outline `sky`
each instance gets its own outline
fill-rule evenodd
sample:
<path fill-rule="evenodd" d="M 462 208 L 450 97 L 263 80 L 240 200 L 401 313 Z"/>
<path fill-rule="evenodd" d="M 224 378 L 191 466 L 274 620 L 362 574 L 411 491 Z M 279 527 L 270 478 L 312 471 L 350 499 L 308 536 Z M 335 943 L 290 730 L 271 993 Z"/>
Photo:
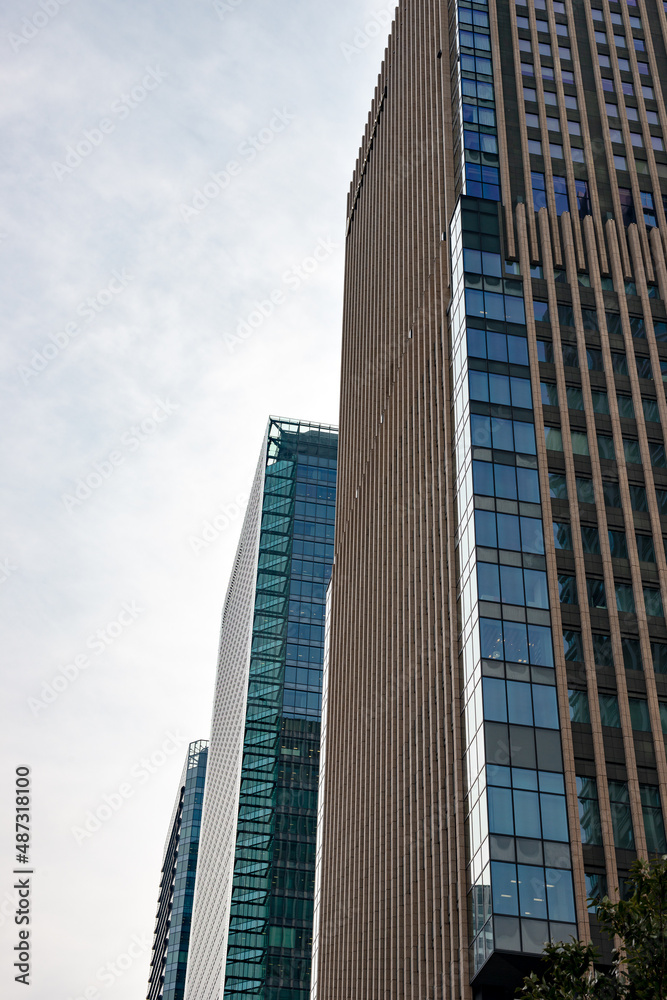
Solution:
<path fill-rule="evenodd" d="M 208 737 L 222 604 L 268 414 L 337 423 L 346 197 L 394 10 L 382 0 L 339 0 L 335 3 L 261 0 L 9 0 L 0 7 L 1 148 L 0 259 L 0 420 L 0 603 L 3 694 L 0 704 L 0 995 L 11 1000 L 138 1000 L 145 997 L 163 848 L 188 741 Z M 29 866 L 18 863 L 14 828 L 17 769 L 30 768 Z M 29 883 L 30 991 L 14 979 L 20 926 L 15 923 L 19 880 Z"/>

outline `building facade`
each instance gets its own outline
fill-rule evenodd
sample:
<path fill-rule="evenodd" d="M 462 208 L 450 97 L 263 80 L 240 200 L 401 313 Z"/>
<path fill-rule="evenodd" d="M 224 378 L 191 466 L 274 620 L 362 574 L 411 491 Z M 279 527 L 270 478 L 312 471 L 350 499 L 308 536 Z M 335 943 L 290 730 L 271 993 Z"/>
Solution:
<path fill-rule="evenodd" d="M 190 744 L 182 773 L 164 853 L 148 990 L 147 1000 L 183 1000 L 186 974 L 204 789 L 208 752 L 207 741 L 197 741 Z"/>
<path fill-rule="evenodd" d="M 271 417 L 262 448 L 224 607 L 209 755 L 186 996 L 191 1000 L 218 1000 L 223 997 L 260 997 L 264 1000 L 308 1000 L 312 941 L 316 821 L 325 595 L 332 565 L 337 459 L 337 430 L 331 426 Z"/>
<path fill-rule="evenodd" d="M 510 998 L 548 939 L 599 939 L 594 907 L 586 898 L 604 891 L 616 899 L 633 858 L 665 851 L 667 688 L 667 560 L 667 461 L 665 455 L 667 351 L 667 153 L 667 14 L 659 0 L 402 0 L 397 10 L 348 197 L 337 518 L 327 685 L 326 777 L 320 810 L 315 989 L 316 1000 Z"/>

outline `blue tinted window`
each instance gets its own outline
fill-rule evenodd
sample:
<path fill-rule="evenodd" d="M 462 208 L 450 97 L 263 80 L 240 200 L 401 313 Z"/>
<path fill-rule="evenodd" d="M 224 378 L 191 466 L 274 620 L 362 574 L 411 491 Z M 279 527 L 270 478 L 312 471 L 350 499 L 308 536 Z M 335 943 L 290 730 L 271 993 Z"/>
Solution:
<path fill-rule="evenodd" d="M 546 573 L 536 570 L 525 569 L 524 572 L 526 595 L 526 604 L 530 607 L 548 609 L 549 605 L 548 599 L 547 582 Z"/>
<path fill-rule="evenodd" d="M 521 517 L 521 526 L 522 548 L 524 552 L 539 554 L 544 554 L 544 540 L 542 523 L 538 518 Z"/>
<path fill-rule="evenodd" d="M 507 712 L 505 686 L 505 682 L 499 679 L 484 677 L 483 682 L 484 718 L 489 721 L 507 722 Z"/>
<path fill-rule="evenodd" d="M 535 726 L 545 728 L 559 729 L 559 724 L 556 690 L 554 687 L 543 685 L 533 685 L 533 695 Z"/>
<path fill-rule="evenodd" d="M 547 900 L 544 869 L 540 867 L 523 865 L 518 865 L 518 876 L 520 895 L 520 914 L 524 917 L 547 919 Z"/>
<path fill-rule="evenodd" d="M 536 470 L 523 468 L 518 467 L 516 471 L 518 486 L 518 497 L 521 501 L 536 503 L 540 503 L 538 474 Z"/>
<path fill-rule="evenodd" d="M 520 567 L 501 566 L 500 571 L 502 590 L 502 598 L 503 602 L 509 604 L 522 605 L 525 603 L 524 596 L 523 573 Z"/>
<path fill-rule="evenodd" d="M 518 790 L 514 789 L 513 793 L 515 810 L 515 827 L 517 836 L 535 838 L 542 837 L 539 806 L 539 796 L 537 792 Z"/>
<path fill-rule="evenodd" d="M 550 839 L 562 842 L 569 840 L 567 818 L 566 803 L 564 795 L 556 795 L 541 793 L 540 797 L 542 809 L 542 817 L 544 836 Z"/>
<path fill-rule="evenodd" d="M 546 869 L 546 881 L 547 897 L 550 920 L 574 923 L 575 919 L 575 911 L 572 878 L 571 872 L 567 870 L 551 869 Z"/>
<path fill-rule="evenodd" d="M 519 518 L 514 515 L 498 514 L 498 531 L 500 542 L 500 547 L 506 549 L 519 551 L 521 548 L 521 544 L 519 526 Z"/>
<path fill-rule="evenodd" d="M 500 601 L 500 591 L 498 575 L 498 567 L 494 564 L 482 562 L 477 564 L 478 587 L 479 599 L 498 602 Z"/>
<path fill-rule="evenodd" d="M 510 915 L 518 915 L 517 883 L 517 874 L 515 865 L 502 862 L 491 862 L 492 882 L 493 909 L 495 913 Z"/>
<path fill-rule="evenodd" d="M 533 716 L 531 694 L 531 685 L 527 683 L 512 681 L 507 681 L 507 693 L 509 713 L 509 722 L 520 725 L 533 725 Z"/>
<path fill-rule="evenodd" d="M 514 829 L 512 803 L 512 794 L 511 789 L 489 786 L 487 792 L 489 808 L 489 828 L 491 833 L 506 835 L 513 835 Z"/>
<path fill-rule="evenodd" d="M 496 547 L 497 543 L 496 528 L 496 518 L 494 513 L 481 510 L 475 510 L 476 541 L 478 545 L 490 547 Z"/>

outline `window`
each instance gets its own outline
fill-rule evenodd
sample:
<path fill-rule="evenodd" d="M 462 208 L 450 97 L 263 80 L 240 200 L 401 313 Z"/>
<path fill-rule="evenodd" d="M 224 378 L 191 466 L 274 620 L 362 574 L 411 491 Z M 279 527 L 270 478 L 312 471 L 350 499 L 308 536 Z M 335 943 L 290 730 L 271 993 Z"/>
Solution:
<path fill-rule="evenodd" d="M 645 224 L 651 227 L 656 227 L 657 223 L 652 193 L 645 191 L 641 191 L 640 196 L 643 212 Z"/>
<path fill-rule="evenodd" d="M 557 550 L 572 550 L 572 541 L 571 528 L 570 524 L 561 522 L 553 522 L 554 543 Z"/>
<path fill-rule="evenodd" d="M 632 728 L 634 731 L 651 732 L 650 719 L 647 700 L 638 698 L 629 698 L 629 704 Z"/>
<path fill-rule="evenodd" d="M 578 410 L 584 410 L 583 401 L 583 394 L 581 389 L 577 387 L 567 386 L 566 389 L 566 393 L 568 408 Z"/>
<path fill-rule="evenodd" d="M 634 419 L 635 415 L 632 397 L 621 394 L 617 394 L 617 401 L 619 412 L 619 416 L 623 418 Z"/>
<path fill-rule="evenodd" d="M 581 219 L 591 214 L 591 205 L 588 184 L 587 180 L 575 179 L 575 186 L 579 215 Z M 573 148 L 572 153 L 576 151 Z M 581 161 L 583 163 L 583 155 Z M 575 158 L 573 154 L 573 159 Z"/>
<path fill-rule="evenodd" d="M 612 142 L 621 143 L 623 142 L 623 138 L 622 133 L 620 129 L 610 128 L 610 136 Z"/>
<path fill-rule="evenodd" d="M 612 558 L 619 558 L 628 559 L 628 554 L 625 532 L 616 530 L 609 530 L 608 532 L 610 548 Z"/>
<path fill-rule="evenodd" d="M 625 156 L 614 154 L 613 158 L 616 169 L 626 171 L 627 169 L 627 162 Z"/>
<path fill-rule="evenodd" d="M 636 539 L 638 552 L 638 556 L 640 561 L 655 563 L 656 559 L 653 539 L 652 535 L 647 535 L 639 533 L 636 533 Z"/>
<path fill-rule="evenodd" d="M 579 806 L 579 812 L 582 843 L 602 845 L 602 838 L 596 779 L 591 777 L 577 777 L 577 791 Z"/>
<path fill-rule="evenodd" d="M 657 400 L 646 398 L 642 398 L 642 405 L 644 416 L 646 421 L 659 423 L 660 421 L 659 411 L 658 407 Z"/>
<path fill-rule="evenodd" d="M 578 501 L 581 503 L 595 504 L 595 499 L 592 481 L 581 477 L 576 477 L 576 488 Z"/>
<path fill-rule="evenodd" d="M 549 148 L 550 154 L 552 158 L 556 158 L 563 159 L 563 148 L 561 144 L 550 143 Z M 567 211 L 567 209 L 563 209 L 563 211 Z"/>
<path fill-rule="evenodd" d="M 609 405 L 607 393 L 603 391 L 596 390 L 592 390 L 591 394 L 592 398 L 593 409 L 595 413 L 609 414 Z"/>
<path fill-rule="evenodd" d="M 621 726 L 617 696 L 608 694 L 599 694 L 599 701 L 602 725 L 612 728 L 620 728 Z"/>
<path fill-rule="evenodd" d="M 585 724 L 590 724 L 590 716 L 587 693 L 584 691 L 571 689 L 568 692 L 570 711 L 570 721 Z"/>
<path fill-rule="evenodd" d="M 534 317 L 537 322 L 549 322 L 549 315 L 548 302 L 543 300 L 533 299 Z"/>
<path fill-rule="evenodd" d="M 610 435 L 597 434 L 597 439 L 599 455 L 601 459 L 615 461 L 615 456 L 613 439 Z"/>
<path fill-rule="evenodd" d="M 653 149 L 657 151 L 664 151 L 664 145 L 663 141 L 661 137 L 652 135 L 651 138 L 651 144 Z"/>
<path fill-rule="evenodd" d="M 564 212 L 569 211 L 569 205 L 567 191 L 566 178 L 554 175 L 553 178 L 556 206 L 556 210 L 558 217 Z"/>
<path fill-rule="evenodd" d="M 582 639 L 580 632 L 569 630 L 563 630 L 564 657 L 567 662 L 583 662 L 584 658 Z M 665 671 L 667 674 L 667 655 L 665 658 Z M 667 645 L 665 649 L 667 652 Z"/>
<path fill-rule="evenodd" d="M 609 781 L 609 793 L 612 818 L 612 824 L 614 835 L 614 843 L 617 848 L 634 850 L 635 846 L 627 782 Z"/>
<path fill-rule="evenodd" d="M 651 651 L 654 670 L 656 673 L 667 674 L 667 644 L 655 642 L 651 642 Z"/>
<path fill-rule="evenodd" d="M 644 487 L 636 485 L 630 484 L 629 488 L 630 492 L 631 506 L 632 510 L 640 512 L 646 512 L 648 509 L 646 491 Z M 619 501 L 616 506 L 621 506 L 619 493 Z"/>
<path fill-rule="evenodd" d="M 633 589 L 631 585 L 623 584 L 615 584 L 616 603 L 618 611 L 635 614 L 635 606 Z"/>
<path fill-rule="evenodd" d="M 537 346 L 538 360 L 541 362 L 554 363 L 553 346 L 551 341 L 537 340 Z"/>
<path fill-rule="evenodd" d="M 600 554 L 600 544 L 598 528 L 596 526 L 582 525 L 581 530 L 583 552 L 589 554 Z"/>
<path fill-rule="evenodd" d="M 640 644 L 639 640 L 625 637 L 622 637 L 622 644 L 624 664 L 625 669 L 631 671 L 643 671 L 643 666 Z"/>
<path fill-rule="evenodd" d="M 642 805 L 642 811 L 648 851 L 652 853 L 664 854 L 667 850 L 667 843 L 660 801 L 659 788 L 655 786 L 640 784 L 640 794 Z"/>
<path fill-rule="evenodd" d="M 664 617 L 661 595 L 659 590 L 653 588 L 645 587 L 643 588 L 645 608 L 647 616 L 660 617 Z"/>
<path fill-rule="evenodd" d="M 588 440 L 586 432 L 578 431 L 571 431 L 571 442 L 573 454 L 578 455 L 589 455 L 589 451 Z"/>
<path fill-rule="evenodd" d="M 585 873 L 586 888 L 589 912 L 596 912 L 598 904 L 607 896 L 608 892 L 606 875 L 595 873 Z"/>
<path fill-rule="evenodd" d="M 558 474 L 549 473 L 549 481 L 550 497 L 554 499 L 559 499 L 567 501 L 567 488 L 565 476 Z"/>
<path fill-rule="evenodd" d="M 558 575 L 559 597 L 560 603 L 577 605 L 577 592 L 576 581 L 573 576 L 565 575 Z"/>
<path fill-rule="evenodd" d="M 539 211 L 539 209 L 546 206 L 545 174 L 538 172 L 531 172 L 533 200 L 535 211 Z"/>
<path fill-rule="evenodd" d="M 638 440 L 634 439 L 623 438 L 623 446 L 625 459 L 627 463 L 636 464 L 641 464 L 641 455 Z"/>
<path fill-rule="evenodd" d="M 651 465 L 658 468 L 667 468 L 667 457 L 665 453 L 665 446 L 661 443 L 653 442 L 649 442 L 649 448 Z"/>
<path fill-rule="evenodd" d="M 543 405 L 558 406 L 558 401 L 557 386 L 552 383 L 540 382 L 541 394 L 541 398 Z"/>
<path fill-rule="evenodd" d="M 620 187 L 618 189 L 621 206 L 623 223 L 626 227 L 637 221 L 636 218 L 631 189 Z"/>
<path fill-rule="evenodd" d="M 541 140 L 528 138 L 528 150 L 530 154 L 538 156 L 542 156 L 542 149 Z"/>
<path fill-rule="evenodd" d="M 604 581 L 600 579 L 591 578 L 587 578 L 587 582 L 588 602 L 590 607 L 603 609 L 607 607 L 606 596 L 605 592 Z"/>

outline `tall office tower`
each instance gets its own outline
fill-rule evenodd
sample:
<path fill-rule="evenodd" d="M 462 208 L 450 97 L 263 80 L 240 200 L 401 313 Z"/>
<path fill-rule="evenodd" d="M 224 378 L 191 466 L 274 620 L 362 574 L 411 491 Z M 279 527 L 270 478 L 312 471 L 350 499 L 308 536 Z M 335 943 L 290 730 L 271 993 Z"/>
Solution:
<path fill-rule="evenodd" d="M 312 938 L 316 818 L 325 594 L 332 564 L 336 479 L 337 430 L 331 426 L 270 417 L 265 436 L 224 607 L 203 816 L 186 996 L 191 1000 L 216 1000 L 223 997 L 260 997 L 264 1000 L 308 1000 Z"/>
<path fill-rule="evenodd" d="M 509 997 L 548 939 L 599 936 L 586 894 L 607 887 L 613 898 L 634 856 L 665 850 L 667 679 L 666 459 L 667 279 L 665 256 L 667 21 L 662 2 L 593 0 L 402 0 L 396 14 L 349 194 L 341 392 L 339 482 L 328 683 L 326 762 L 318 883 L 317 1000 Z"/>
<path fill-rule="evenodd" d="M 148 990 L 147 1000 L 183 1000 L 187 963 L 204 788 L 208 751 L 207 741 L 197 741 L 190 744 L 182 773 L 164 853 Z"/>

